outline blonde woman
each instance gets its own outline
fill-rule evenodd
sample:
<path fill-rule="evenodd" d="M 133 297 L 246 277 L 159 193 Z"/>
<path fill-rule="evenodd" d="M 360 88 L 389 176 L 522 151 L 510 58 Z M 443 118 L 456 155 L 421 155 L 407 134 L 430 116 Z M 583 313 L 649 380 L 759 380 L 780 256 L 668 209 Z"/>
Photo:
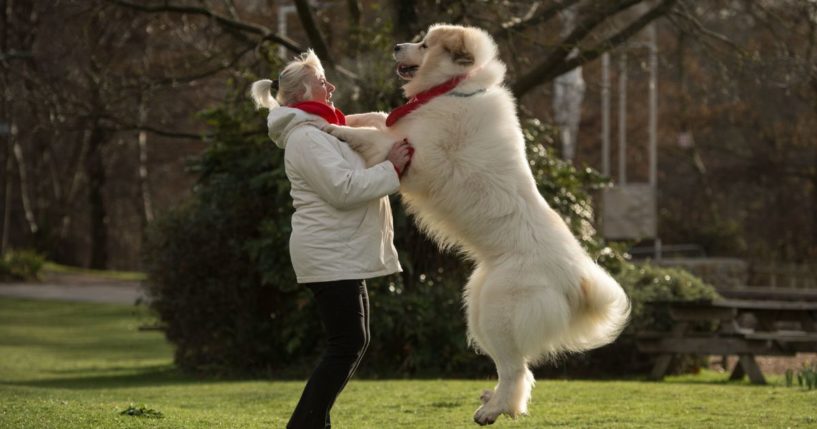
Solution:
<path fill-rule="evenodd" d="M 330 428 L 330 411 L 335 400 L 357 368 L 369 342 L 369 305 L 365 279 L 392 274 L 401 270 L 393 243 L 392 217 L 388 195 L 398 191 L 401 174 L 409 162 L 412 150 L 406 141 L 394 143 L 386 161 L 367 169 L 361 157 L 343 142 L 321 130 L 326 124 L 349 125 L 363 124 L 375 119 L 371 114 L 346 116 L 331 103 L 335 86 L 326 80 L 323 68 L 317 56 L 310 50 L 288 63 L 276 81 L 262 80 L 253 84 L 252 96 L 258 106 L 269 108 L 268 125 L 270 138 L 285 151 L 285 171 L 290 182 L 294 208 L 289 251 L 298 282 L 312 291 L 328 341 L 326 350 L 309 379 L 287 426 L 291 429 Z M 271 90 L 277 90 L 276 98 L 272 97 Z"/>

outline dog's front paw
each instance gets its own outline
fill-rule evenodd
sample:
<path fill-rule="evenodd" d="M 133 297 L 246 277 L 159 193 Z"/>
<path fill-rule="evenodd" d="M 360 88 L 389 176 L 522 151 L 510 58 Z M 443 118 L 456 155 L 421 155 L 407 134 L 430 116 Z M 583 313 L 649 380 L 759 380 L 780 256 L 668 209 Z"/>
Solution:
<path fill-rule="evenodd" d="M 331 124 L 326 124 L 321 127 L 321 130 L 339 139 L 343 140 L 342 136 L 340 135 L 342 134 L 341 127 Z"/>
<path fill-rule="evenodd" d="M 358 139 L 353 139 L 354 133 L 356 129 L 344 126 L 341 126 L 329 124 L 324 127 L 324 131 L 341 140 L 347 142 L 347 143 Z"/>
<path fill-rule="evenodd" d="M 476 411 L 473 418 L 476 423 L 482 426 L 487 425 L 493 424 L 497 419 L 503 412 L 500 408 L 489 402 L 486 403 L 478 409 Z"/>

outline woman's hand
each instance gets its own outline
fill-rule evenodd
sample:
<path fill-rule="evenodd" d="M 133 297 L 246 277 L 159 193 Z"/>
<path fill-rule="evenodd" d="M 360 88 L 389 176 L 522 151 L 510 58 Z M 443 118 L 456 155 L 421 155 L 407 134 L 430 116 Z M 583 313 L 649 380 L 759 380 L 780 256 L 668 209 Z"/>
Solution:
<path fill-rule="evenodd" d="M 404 140 L 394 143 L 387 156 L 387 160 L 393 164 L 398 175 L 402 177 L 410 162 L 413 152 L 413 148 L 405 138 Z"/>

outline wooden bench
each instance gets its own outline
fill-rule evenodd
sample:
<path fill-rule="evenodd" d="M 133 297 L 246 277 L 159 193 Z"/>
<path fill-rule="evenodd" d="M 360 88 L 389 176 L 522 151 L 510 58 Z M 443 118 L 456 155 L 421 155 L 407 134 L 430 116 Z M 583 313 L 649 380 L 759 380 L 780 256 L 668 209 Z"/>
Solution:
<path fill-rule="evenodd" d="M 755 355 L 790 356 L 800 352 L 817 352 L 817 302 L 770 300 L 718 299 L 703 301 L 656 301 L 648 304 L 666 308 L 673 322 L 670 332 L 642 332 L 637 335 L 637 345 L 640 351 L 659 355 L 650 377 L 659 380 L 663 378 L 670 366 L 674 356 L 680 354 L 713 355 L 736 355 L 740 358 L 729 379 L 739 379 L 748 374 L 752 383 L 765 384 L 765 379 L 756 362 Z M 698 322 L 714 322 L 718 325 L 714 332 L 696 332 L 691 327 Z"/>
<path fill-rule="evenodd" d="M 725 288 L 718 288 L 717 290 L 720 296 L 727 299 L 760 300 L 783 301 L 817 302 L 817 289 L 780 288 L 776 287 L 744 286 L 745 287 Z"/>

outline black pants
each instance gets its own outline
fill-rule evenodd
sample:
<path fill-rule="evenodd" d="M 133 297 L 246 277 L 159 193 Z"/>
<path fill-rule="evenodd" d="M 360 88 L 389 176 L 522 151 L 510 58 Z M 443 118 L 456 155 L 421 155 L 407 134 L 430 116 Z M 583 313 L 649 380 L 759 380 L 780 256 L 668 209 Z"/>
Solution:
<path fill-rule="evenodd" d="M 319 363 L 310 377 L 287 426 L 288 429 L 305 429 L 330 428 L 330 412 L 335 400 L 357 368 L 369 342 L 369 304 L 365 280 L 343 280 L 330 282 L 304 284 L 312 290 L 323 326 L 328 338 L 328 346 Z"/>

